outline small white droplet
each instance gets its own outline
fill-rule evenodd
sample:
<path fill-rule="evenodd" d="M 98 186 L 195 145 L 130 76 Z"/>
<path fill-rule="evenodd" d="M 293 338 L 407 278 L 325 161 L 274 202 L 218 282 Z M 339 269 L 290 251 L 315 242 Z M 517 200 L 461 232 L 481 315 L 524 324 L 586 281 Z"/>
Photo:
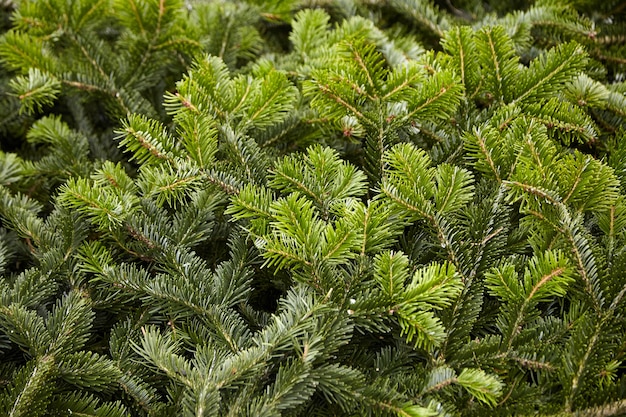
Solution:
<path fill-rule="evenodd" d="M 356 300 L 353 298 L 352 297 L 349 301 L 352 305 L 356 303 Z"/>

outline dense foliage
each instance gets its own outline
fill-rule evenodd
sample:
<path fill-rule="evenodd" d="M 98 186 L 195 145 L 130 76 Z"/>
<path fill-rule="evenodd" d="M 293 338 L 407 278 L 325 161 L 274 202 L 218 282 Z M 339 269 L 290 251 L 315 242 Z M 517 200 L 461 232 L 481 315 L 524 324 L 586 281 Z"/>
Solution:
<path fill-rule="evenodd" d="M 563 0 L 511 1 L 347 0 L 0 0 L 0 416 L 399 416 L 617 415 L 626 413 L 626 8 L 621 1 Z"/>

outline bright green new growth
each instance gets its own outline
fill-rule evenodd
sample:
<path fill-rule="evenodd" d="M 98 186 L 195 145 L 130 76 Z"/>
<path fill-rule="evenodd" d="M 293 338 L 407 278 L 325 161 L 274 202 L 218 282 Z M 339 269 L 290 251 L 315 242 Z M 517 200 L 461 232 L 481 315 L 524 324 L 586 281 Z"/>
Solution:
<path fill-rule="evenodd" d="M 336 1 L 21 0 L 0 3 L 0 43 L 0 416 L 403 416 L 611 416 L 625 412 L 626 176 L 624 38 L 626 9 L 617 1 L 537 1 L 522 10 L 497 1 Z"/>

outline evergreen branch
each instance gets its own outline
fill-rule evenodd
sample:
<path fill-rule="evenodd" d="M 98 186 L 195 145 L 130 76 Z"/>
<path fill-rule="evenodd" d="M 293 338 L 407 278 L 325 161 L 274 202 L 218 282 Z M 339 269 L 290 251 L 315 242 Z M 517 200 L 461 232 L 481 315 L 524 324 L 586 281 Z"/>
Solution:
<path fill-rule="evenodd" d="M 445 79 L 447 74 L 441 75 L 439 73 L 434 76 L 432 83 L 432 87 L 438 88 L 438 91 L 427 91 L 434 94 L 424 98 L 420 98 L 418 105 L 412 108 L 409 112 L 402 116 L 401 120 L 406 121 L 413 119 L 417 115 L 428 110 L 432 107 L 437 118 L 445 117 L 449 110 L 452 106 L 456 107 L 460 96 L 461 87 L 456 83 L 452 77 Z M 438 106 L 443 113 L 435 113 Z"/>
<path fill-rule="evenodd" d="M 61 80 L 62 83 L 71 87 L 72 87 L 89 92 L 93 92 L 95 91 L 103 93 L 107 95 L 115 96 L 115 94 L 110 91 L 98 86 L 77 81 Z"/>
<path fill-rule="evenodd" d="M 57 96 L 60 92 L 61 83 L 55 78 L 34 68 L 30 67 L 28 77 L 19 76 L 10 81 L 10 87 L 14 90 L 22 104 L 22 108 L 26 108 L 29 113 L 34 113 L 35 109 L 40 112 L 44 106 L 48 106 L 52 104 Z"/>
<path fill-rule="evenodd" d="M 158 187 L 157 190 L 161 192 L 173 191 L 182 186 L 186 186 L 197 181 L 197 180 L 201 178 L 201 175 L 197 175 L 184 178 L 179 178 L 172 182 L 163 185 Z"/>
<path fill-rule="evenodd" d="M 265 221 L 273 220 L 273 214 L 269 211 L 269 207 L 266 208 L 250 202 L 244 198 L 236 197 L 232 200 L 232 205 L 227 209 L 226 213 L 231 214 L 236 218 L 256 217 Z M 250 231 L 252 234 L 257 235 L 264 232 L 264 230 L 258 230 L 254 229 Z"/>
<path fill-rule="evenodd" d="M 164 15 L 166 10 L 165 3 L 166 0 L 159 0 L 158 13 L 156 28 L 154 38 L 158 38 L 159 34 L 160 35 L 163 18 Z"/>
<path fill-rule="evenodd" d="M 41 245 L 45 238 L 46 232 L 43 220 L 36 215 L 42 208 L 39 203 L 32 199 L 18 193 L 17 195 L 11 195 L 5 186 L 0 186 L 0 212 L 7 223 L 8 227 L 13 229 L 21 236 L 26 238 L 31 246 L 31 253 L 36 251 L 32 246 L 32 242 L 37 246 Z"/>
<path fill-rule="evenodd" d="M 527 303 L 532 300 L 536 292 L 543 286 L 554 278 L 561 275 L 563 272 L 567 271 L 567 267 L 560 267 L 554 269 L 540 278 L 538 282 L 533 286 L 530 292 L 526 298 L 525 303 Z"/>
<path fill-rule="evenodd" d="M 282 179 L 294 186 L 295 189 L 301 192 L 315 201 L 320 207 L 324 207 L 324 202 L 315 192 L 305 185 L 302 181 L 298 181 L 298 179 L 288 175 L 284 170 L 274 170 L 270 172 L 273 174 L 273 175 Z"/>
<path fill-rule="evenodd" d="M 518 59 L 512 42 L 505 34 L 504 29 L 500 25 L 492 28 L 483 28 L 478 34 L 477 43 L 479 60 L 484 70 L 490 69 L 484 75 L 485 82 L 490 94 L 499 102 L 509 102 L 511 95 L 511 84 L 518 73 L 517 64 Z"/>
<path fill-rule="evenodd" d="M 508 187 L 514 186 L 519 188 L 525 192 L 537 196 L 546 200 L 553 205 L 558 206 L 562 203 L 557 196 L 555 196 L 549 191 L 532 185 L 526 184 L 516 181 L 505 180 L 501 182 Z"/>
<path fill-rule="evenodd" d="M 25 417 L 42 412 L 40 408 L 43 402 L 45 410 L 45 402 L 49 401 L 49 398 L 46 398 L 49 393 L 50 388 L 45 390 L 46 385 L 50 385 L 49 382 L 52 376 L 54 369 L 54 356 L 45 356 L 36 362 L 28 378 L 26 383 L 17 396 L 9 412 L 8 417 Z"/>
<path fill-rule="evenodd" d="M 626 58 L 622 58 L 617 56 L 608 55 L 600 53 L 594 53 L 594 56 L 600 60 L 604 61 L 613 62 L 622 65 L 626 65 Z"/>
<path fill-rule="evenodd" d="M 620 291 L 614 298 L 611 304 L 607 313 L 609 317 L 613 315 L 626 294 L 626 284 L 625 284 Z"/>
<path fill-rule="evenodd" d="M 369 238 L 368 229 L 368 225 L 370 221 L 370 211 L 366 209 L 365 211 L 364 209 L 363 224 L 363 228 L 362 226 L 363 234 L 363 242 L 361 246 L 360 254 L 363 258 L 365 256 L 366 248 Z"/>
<path fill-rule="evenodd" d="M 558 370 L 558 367 L 554 364 L 546 361 L 527 359 L 529 358 L 520 357 L 512 355 L 510 354 L 506 354 L 506 358 L 513 361 L 517 363 L 522 367 L 534 370 L 540 371 L 544 371 L 553 372 Z M 502 354 L 503 357 L 505 354 Z"/>
<path fill-rule="evenodd" d="M 201 114 L 200 110 L 191 102 L 188 100 L 178 92 L 175 92 L 172 97 L 174 98 L 182 104 L 184 108 L 188 109 L 197 115 Z"/>
<path fill-rule="evenodd" d="M 349 42 L 346 43 L 352 55 L 352 59 L 356 62 L 358 66 L 367 77 L 367 81 L 372 90 L 376 92 L 376 84 L 374 80 L 379 78 L 378 76 L 371 74 L 368 65 L 365 64 L 364 59 L 359 50 L 353 43 Z M 378 97 L 375 95 L 369 97 L 374 100 Z"/>
<path fill-rule="evenodd" d="M 594 407 L 577 410 L 569 414 L 573 417 L 603 417 L 620 416 L 626 413 L 626 400 L 619 400 L 610 403 Z M 558 417 L 562 417 L 559 414 Z"/>
<path fill-rule="evenodd" d="M 166 154 L 162 153 L 152 144 L 147 139 L 143 134 L 143 132 L 139 132 L 129 127 L 126 132 L 131 135 L 136 139 L 140 146 L 146 149 L 147 151 L 158 159 L 169 160 Z"/>
<path fill-rule="evenodd" d="M 409 87 L 416 84 L 423 79 L 423 74 L 418 71 L 409 71 L 410 67 L 408 67 L 395 70 L 399 73 L 404 70 L 409 73 L 407 77 L 404 73 L 400 83 L 396 85 L 390 90 L 383 95 L 382 95 L 380 99 L 385 102 L 390 101 L 396 94 L 400 93 L 405 90 Z M 389 79 L 387 83 L 389 84 Z"/>
<path fill-rule="evenodd" d="M 175 141 L 160 122 L 151 120 L 144 116 L 134 114 L 128 116 L 126 121 L 123 122 L 123 129 L 118 131 L 119 138 L 123 138 L 120 143 L 130 151 L 134 153 L 133 158 L 142 163 L 150 162 L 152 164 L 157 164 L 166 161 L 172 164 L 177 165 L 176 157 L 179 152 L 178 147 Z"/>
<path fill-rule="evenodd" d="M 172 0 L 5 1 L 0 12 L 0 96 L 11 91 L 0 111 L 0 136 L 7 151 L 0 154 L 0 347 L 0 415 L 27 417 L 74 414 L 92 417 L 122 417 L 130 414 L 230 416 L 345 415 L 423 417 L 441 414 L 494 415 L 524 413 L 609 416 L 626 410 L 619 396 L 623 377 L 626 240 L 626 153 L 624 148 L 623 17 L 617 0 L 596 7 L 588 0 L 566 5 L 543 1 L 521 11 L 510 4 L 466 0 L 468 14 L 441 0 L 455 16 L 472 24 L 460 27 L 431 0 L 341 1 L 313 10 L 299 0 L 210 2 Z M 122 142 L 121 151 L 110 141 L 112 130 Z M 164 110 L 157 104 L 165 90 Z M 188 69 L 187 57 L 199 56 Z"/>
<path fill-rule="evenodd" d="M 34 68 L 44 72 L 52 70 L 56 65 L 49 53 L 42 39 L 31 36 L 12 30 L 3 35 L 0 41 L 0 60 L 11 69 L 26 73 L 29 68 Z"/>
<path fill-rule="evenodd" d="M 585 172 L 588 165 L 589 160 L 587 160 L 585 164 L 581 164 L 576 171 L 575 178 L 573 182 L 569 191 L 562 200 L 563 204 L 566 204 L 573 194 L 581 181 L 583 176 L 584 171 Z"/>
<path fill-rule="evenodd" d="M 252 123 L 270 107 L 277 98 L 285 96 L 284 95 L 286 92 L 280 89 L 275 89 L 269 97 L 265 97 L 265 100 L 261 107 L 258 108 L 254 113 L 249 116 L 249 119 Z"/>
<path fill-rule="evenodd" d="M 233 181 L 226 181 L 222 173 L 212 171 L 208 173 L 205 172 L 205 179 L 211 184 L 215 185 L 227 195 L 235 196 L 239 194 L 242 186 L 241 184 L 237 184 L 233 185 Z M 228 178 L 229 180 L 233 180 L 232 178 Z"/>
<path fill-rule="evenodd" d="M 124 240 L 114 234 L 113 235 L 113 239 L 116 244 L 123 250 L 127 253 L 145 262 L 150 262 L 154 261 L 154 258 L 141 253 L 135 250 L 128 246 Z M 130 230 L 129 231 L 134 239 L 135 237 Z"/>
<path fill-rule="evenodd" d="M 495 289 L 497 289 L 497 293 L 501 298 L 508 299 L 514 299 L 519 291 L 519 285 L 513 285 L 514 281 L 510 281 L 505 278 L 505 272 L 502 270 L 505 268 L 498 268 L 492 272 L 487 274 L 487 282 L 488 286 L 493 285 L 492 291 L 496 292 Z"/>
<path fill-rule="evenodd" d="M 495 406 L 497 403 L 497 399 L 501 394 L 502 387 L 503 385 L 499 378 L 493 375 L 490 375 L 479 369 L 475 369 L 465 368 L 460 374 L 457 379 L 457 383 L 467 390 L 474 398 L 491 406 Z"/>
<path fill-rule="evenodd" d="M 513 393 L 515 388 L 517 385 L 519 381 L 519 379 L 515 379 L 517 380 L 514 380 L 510 387 L 510 388 L 506 394 L 507 395 L 504 395 L 500 402 L 496 405 L 498 406 L 501 406 L 505 404 L 510 398 Z"/>
<path fill-rule="evenodd" d="M 360 112 L 357 108 L 353 106 L 337 95 L 331 90 L 329 84 L 322 85 L 318 85 L 319 90 L 328 97 L 336 102 L 351 112 L 361 120 L 366 121 L 367 119 L 364 114 Z"/>
<path fill-rule="evenodd" d="M 91 53 L 87 49 L 76 33 L 70 33 L 69 37 L 79 49 L 85 58 L 91 65 L 101 77 L 102 81 L 108 80 L 109 78 L 107 74 L 99 63 L 98 64 L 97 58 L 93 57 Z M 112 95 L 116 95 L 117 91 L 113 91 Z"/>
<path fill-rule="evenodd" d="M 133 348 L 141 355 L 152 363 L 157 369 L 176 381 L 183 385 L 192 388 L 195 384 L 195 376 L 189 362 L 185 358 L 175 353 L 179 347 L 176 342 L 166 335 L 159 334 L 157 330 L 152 327 L 142 327 L 141 330 L 144 336 L 141 346 L 131 341 Z"/>
<path fill-rule="evenodd" d="M 466 51 L 461 47 L 463 46 L 462 39 L 462 34 L 460 30 L 456 30 L 458 31 L 453 32 L 457 38 L 456 40 L 459 46 L 460 46 L 458 52 L 458 57 L 460 61 L 461 76 L 461 80 L 465 86 L 469 84 L 466 80 L 466 71 L 468 70 L 466 67 Z"/>
<path fill-rule="evenodd" d="M 491 232 L 482 239 L 478 247 L 478 252 L 475 258 L 474 266 L 468 275 L 468 280 L 471 282 L 476 275 L 485 255 L 485 250 L 487 247 L 487 243 L 496 236 L 503 231 L 503 226 L 493 231 L 493 227 L 497 220 L 496 217 L 500 210 L 499 209 L 505 197 L 505 186 L 501 184 L 498 189 L 498 192 L 491 207 L 491 215 L 487 224 L 484 230 L 486 233 Z"/>
<path fill-rule="evenodd" d="M 438 382 L 438 383 L 428 387 L 427 388 L 426 390 L 422 391 L 422 395 L 426 395 L 431 393 L 439 391 L 450 385 L 454 384 L 458 382 L 458 380 L 455 375 L 454 377 L 448 378 Z"/>
<path fill-rule="evenodd" d="M 354 80 L 348 75 L 332 73 L 332 74 L 329 80 L 332 84 L 331 85 L 335 84 L 344 85 L 348 86 L 352 91 L 352 92 L 356 93 L 357 97 L 367 97 L 368 99 L 373 101 L 378 98 L 373 96 L 357 82 L 359 81 Z"/>
<path fill-rule="evenodd" d="M 240 96 L 239 100 L 232 108 L 231 113 L 237 113 L 247 102 L 247 100 L 249 96 L 252 91 L 253 87 L 251 82 L 247 82 L 245 86 L 245 90 L 243 92 Z"/>
<path fill-rule="evenodd" d="M 135 21 L 139 28 L 141 33 L 145 36 L 146 32 L 146 29 L 144 28 L 143 21 L 140 14 L 138 9 L 138 5 L 136 0 L 130 0 L 128 3 L 130 6 L 132 10 L 134 15 Z"/>
<path fill-rule="evenodd" d="M 474 137 L 476 138 L 481 151 L 488 163 L 496 178 L 497 182 L 501 182 L 500 174 L 493 161 L 491 157 L 491 152 L 488 151 L 485 142 L 479 132 L 475 132 Z"/>
<path fill-rule="evenodd" d="M 137 404 L 144 412 L 149 413 L 155 409 L 152 404 L 154 397 L 154 393 L 147 394 L 146 388 L 142 387 L 145 383 L 137 381 L 135 377 L 124 374 L 118 381 L 119 385 L 125 393 L 133 399 L 135 404 Z"/>
<path fill-rule="evenodd" d="M 530 105 L 525 107 L 525 111 L 535 120 L 543 124 L 551 131 L 556 132 L 557 136 L 568 144 L 574 140 L 586 143 L 595 140 L 597 134 L 594 122 L 576 106 L 567 106 L 567 103 L 558 102 L 558 100 L 553 99 L 541 105 Z"/>
<path fill-rule="evenodd" d="M 124 111 L 126 115 L 130 115 L 132 112 L 125 102 L 121 95 L 117 92 L 113 90 L 107 89 L 94 84 L 84 83 L 85 82 L 66 80 L 65 79 L 61 80 L 62 85 L 63 84 L 77 89 L 89 92 L 94 92 L 96 91 L 108 96 L 112 97 L 120 106 Z"/>
<path fill-rule="evenodd" d="M 457 211 L 471 201 L 473 197 L 473 178 L 470 172 L 444 163 L 439 165 L 436 172 L 436 179 L 435 206 L 440 213 L 444 213 Z"/>
<path fill-rule="evenodd" d="M 556 91 L 561 83 L 580 71 L 586 62 L 586 55 L 580 46 L 570 43 L 558 47 L 538 59 L 533 61 L 530 67 L 524 75 L 525 80 L 521 84 L 525 87 L 520 90 L 524 92 L 516 98 L 514 102 L 523 102 L 533 98 L 538 98 Z"/>
<path fill-rule="evenodd" d="M 595 311 L 600 311 L 603 302 L 601 290 L 598 283 L 597 270 L 594 257 L 587 241 L 578 230 L 578 224 L 579 220 L 572 219 L 568 209 L 557 197 L 553 196 L 550 192 L 527 184 L 523 184 L 515 181 L 502 181 L 508 186 L 512 185 L 521 189 L 528 193 L 542 198 L 550 202 L 557 210 L 559 216 L 557 221 L 552 221 L 541 213 L 531 210 L 531 213 L 549 224 L 556 230 L 563 234 L 570 245 L 571 251 L 574 256 L 578 272 L 584 282 L 587 293 L 591 299 Z"/>
<path fill-rule="evenodd" d="M 577 269 L 585 285 L 586 290 L 591 298 L 593 305 L 595 311 L 599 312 L 602 306 L 603 302 L 601 291 L 599 290 L 597 280 L 597 273 L 595 261 L 591 255 L 588 243 L 584 238 L 575 235 L 575 234 L 570 228 L 565 225 L 565 234 L 566 238 L 570 244 L 572 252 L 575 258 L 577 265 Z M 584 257 L 583 258 L 583 254 L 588 256 Z M 586 264 L 590 264 L 587 268 Z"/>
<path fill-rule="evenodd" d="M 334 246 L 326 248 L 325 253 L 322 253 L 322 260 L 326 261 L 333 258 L 337 253 L 345 252 L 345 243 L 349 241 L 352 237 L 350 233 L 346 233 L 335 242 Z"/>
<path fill-rule="evenodd" d="M 225 35 L 222 40 L 218 56 L 223 59 L 225 54 L 227 45 L 228 45 L 229 37 L 231 33 L 231 28 L 234 23 L 235 25 L 235 20 L 233 19 L 229 19 L 225 31 Z"/>
<path fill-rule="evenodd" d="M 475 36 L 472 30 L 467 27 L 455 27 L 446 33 L 442 41 L 442 45 L 447 52 L 451 55 L 460 73 L 461 81 L 465 87 L 467 98 L 473 99 L 479 91 L 482 81 L 480 74 L 480 69 L 477 61 L 473 57 L 476 53 L 476 47 Z"/>
<path fill-rule="evenodd" d="M 477 168 L 481 168 L 483 165 L 481 159 L 485 160 L 489 169 L 493 174 L 499 183 L 503 180 L 500 175 L 500 167 L 494 160 L 492 154 L 495 150 L 487 143 L 488 141 L 493 142 L 497 137 L 497 133 L 489 128 L 484 129 L 475 127 L 471 135 L 466 135 L 465 147 L 474 152 L 473 153 L 472 157 L 477 159 Z"/>
<path fill-rule="evenodd" d="M 285 264 L 287 260 L 295 261 L 296 262 L 307 266 L 308 267 L 312 267 L 313 263 L 304 257 L 296 255 L 290 251 L 278 248 L 276 246 L 272 246 L 264 245 L 263 248 L 268 258 L 266 262 L 267 265 L 272 265 L 276 263 L 279 265 Z M 277 261 L 276 258 L 283 258 L 283 261 Z M 272 259 L 271 255 L 278 255 L 278 257 L 274 257 L 274 259 Z"/>
<path fill-rule="evenodd" d="M 428 220 L 434 224 L 434 219 L 431 214 L 425 211 L 398 195 L 394 192 L 383 186 L 381 190 L 389 199 L 398 205 L 412 212 L 416 212 L 419 216 Z"/>
<path fill-rule="evenodd" d="M 539 291 L 553 279 L 560 276 L 569 269 L 566 267 L 558 267 L 549 271 L 539 278 L 530 290 L 517 311 L 515 321 L 509 327 L 509 332 L 507 336 L 507 353 L 511 351 L 514 339 L 519 333 L 528 310 L 531 305 L 531 303 L 536 304 L 539 300 L 534 297 L 537 292 Z"/>
<path fill-rule="evenodd" d="M 450 24 L 446 16 L 430 1 L 404 0 L 389 0 L 390 5 L 394 8 L 397 9 L 400 14 L 408 17 L 431 32 L 434 35 L 439 38 L 444 35 L 444 31 L 448 28 Z"/>
<path fill-rule="evenodd" d="M 593 334 L 586 342 L 586 347 L 583 355 L 576 365 L 575 371 L 571 381 L 571 390 L 565 401 L 565 408 L 566 412 L 571 412 L 574 402 L 575 397 L 578 393 L 580 379 L 583 375 L 591 355 L 596 347 L 602 328 L 602 321 L 598 321 Z"/>
<path fill-rule="evenodd" d="M 454 250 L 453 243 L 449 240 L 444 227 L 444 224 L 442 224 L 442 219 L 435 215 L 427 219 L 435 230 L 439 241 L 440 246 L 445 249 L 448 255 L 449 260 L 457 267 L 458 271 L 462 278 L 463 282 L 467 282 L 467 276 L 462 272 L 461 267 L 462 266 L 457 255 L 456 251 Z"/>
<path fill-rule="evenodd" d="M 415 414 L 411 413 L 410 410 L 408 411 L 403 407 L 398 406 L 390 402 L 381 401 L 377 401 L 373 399 L 367 398 L 368 399 L 363 399 L 371 406 L 388 411 L 392 412 L 399 416 L 404 417 L 415 417 Z"/>
<path fill-rule="evenodd" d="M 95 14 L 104 6 L 108 5 L 108 1 L 106 0 L 98 0 L 94 2 L 93 2 L 91 6 L 88 11 L 84 13 L 80 20 L 76 25 L 75 30 L 79 31 L 82 27 L 85 22 L 88 21 L 91 16 Z"/>

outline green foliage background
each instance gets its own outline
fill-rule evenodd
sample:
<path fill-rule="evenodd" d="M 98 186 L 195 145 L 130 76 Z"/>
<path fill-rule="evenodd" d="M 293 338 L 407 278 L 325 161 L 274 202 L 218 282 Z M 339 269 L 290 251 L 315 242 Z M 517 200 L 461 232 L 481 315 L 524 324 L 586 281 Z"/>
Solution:
<path fill-rule="evenodd" d="M 512 415 L 605 416 L 626 414 L 626 192 L 626 6 L 620 1 L 278 0 L 220 1 L 182 0 L 0 0 L 0 416 L 508 416 Z"/>

